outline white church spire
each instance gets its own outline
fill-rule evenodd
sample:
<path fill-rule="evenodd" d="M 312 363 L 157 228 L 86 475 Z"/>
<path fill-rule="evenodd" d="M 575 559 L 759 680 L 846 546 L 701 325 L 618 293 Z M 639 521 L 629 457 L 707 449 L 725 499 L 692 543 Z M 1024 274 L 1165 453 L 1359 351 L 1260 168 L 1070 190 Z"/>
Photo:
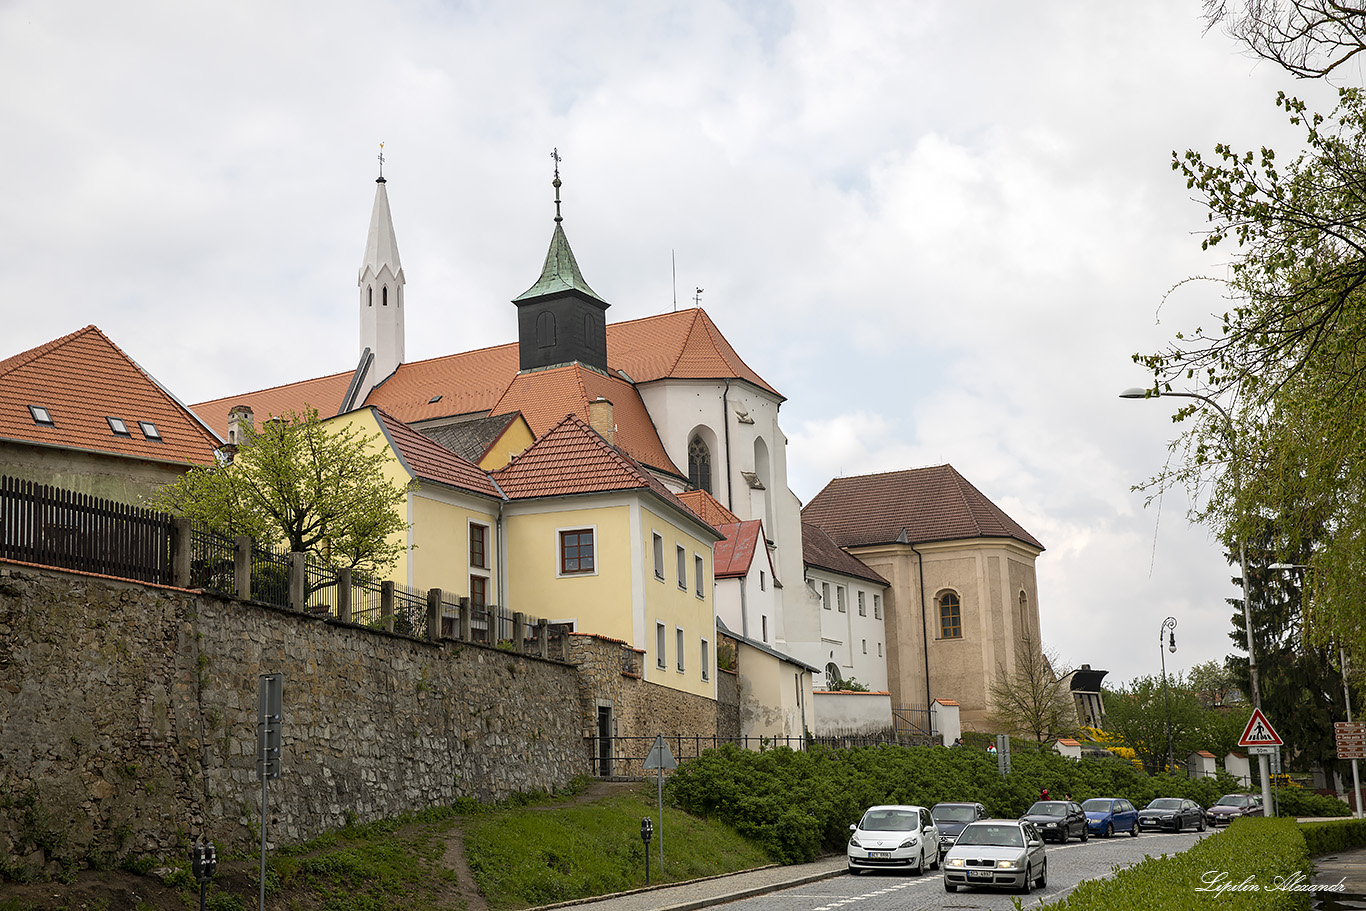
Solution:
<path fill-rule="evenodd" d="M 364 372 L 354 404 L 362 404 L 369 389 L 392 374 L 405 359 L 404 326 L 404 279 L 382 171 L 383 157 L 381 143 L 380 169 L 363 262 L 359 271 L 358 283 L 360 290 L 360 372 Z M 372 357 L 367 371 L 365 354 L 368 349 Z"/>

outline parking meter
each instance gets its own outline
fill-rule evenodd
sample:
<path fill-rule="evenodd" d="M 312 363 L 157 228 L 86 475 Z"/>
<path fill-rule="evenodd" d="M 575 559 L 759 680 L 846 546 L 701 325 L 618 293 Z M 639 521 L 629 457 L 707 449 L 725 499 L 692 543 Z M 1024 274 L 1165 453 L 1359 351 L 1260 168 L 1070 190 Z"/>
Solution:
<path fill-rule="evenodd" d="M 200 888 L 200 910 L 204 911 L 207 885 L 216 871 L 217 864 L 216 849 L 212 843 L 206 844 L 202 842 L 190 844 L 189 855 L 192 872 Z"/>
<path fill-rule="evenodd" d="M 646 885 L 649 885 L 650 878 L 649 871 L 649 858 L 650 856 L 649 845 L 653 832 L 653 824 L 651 818 L 647 816 L 642 818 L 640 831 L 641 837 L 645 847 L 645 863 Z"/>

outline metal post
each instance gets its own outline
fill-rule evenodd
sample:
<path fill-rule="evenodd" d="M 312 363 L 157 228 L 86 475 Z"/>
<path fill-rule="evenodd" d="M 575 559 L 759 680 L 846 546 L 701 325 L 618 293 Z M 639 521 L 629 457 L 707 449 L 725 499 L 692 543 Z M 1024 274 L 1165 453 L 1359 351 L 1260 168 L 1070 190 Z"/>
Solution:
<path fill-rule="evenodd" d="M 1358 759 L 1351 759 L 1355 801 L 1354 814 L 1357 819 L 1363 818 L 1360 778 L 1358 767 Z M 1347 721 L 1352 722 L 1352 712 L 1345 654 L 1345 650 L 1340 645 L 1340 663 L 1343 682 Z"/>
<path fill-rule="evenodd" d="M 1175 652 L 1174 629 L 1177 624 L 1176 618 L 1167 617 L 1162 624 L 1159 640 L 1159 650 L 1162 667 L 1162 682 L 1164 694 L 1165 720 L 1165 725 L 1167 744 L 1167 751 L 1166 772 L 1174 763 L 1170 718 L 1170 705 L 1168 687 L 1165 669 L 1165 641 L 1170 630 L 1170 650 Z"/>

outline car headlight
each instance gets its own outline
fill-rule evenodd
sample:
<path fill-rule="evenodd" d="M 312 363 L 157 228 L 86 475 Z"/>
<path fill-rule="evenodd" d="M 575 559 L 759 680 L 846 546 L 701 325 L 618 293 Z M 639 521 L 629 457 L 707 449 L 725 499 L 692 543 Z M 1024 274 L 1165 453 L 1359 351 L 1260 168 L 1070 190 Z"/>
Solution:
<path fill-rule="evenodd" d="M 1061 824 L 1058 822 L 1050 822 L 1045 824 L 1045 828 L 1056 828 Z"/>
<path fill-rule="evenodd" d="M 951 867 L 962 867 L 966 864 L 963 858 L 951 858 L 946 861 L 947 865 Z"/>
<path fill-rule="evenodd" d="M 1015 861 L 1007 860 L 1001 860 L 997 862 L 997 867 L 1003 869 L 1011 869 L 1016 868 L 1017 864 Z"/>
<path fill-rule="evenodd" d="M 853 847 L 862 847 L 857 835 L 853 835 L 849 841 L 849 845 Z"/>
<path fill-rule="evenodd" d="M 1174 818 L 1174 814 L 1167 813 L 1169 814 L 1163 814 L 1162 819 L 1164 819 L 1169 820 Z"/>
<path fill-rule="evenodd" d="M 901 848 L 905 848 L 915 846 L 918 840 L 916 835 L 911 835 L 902 842 L 899 846 Z"/>

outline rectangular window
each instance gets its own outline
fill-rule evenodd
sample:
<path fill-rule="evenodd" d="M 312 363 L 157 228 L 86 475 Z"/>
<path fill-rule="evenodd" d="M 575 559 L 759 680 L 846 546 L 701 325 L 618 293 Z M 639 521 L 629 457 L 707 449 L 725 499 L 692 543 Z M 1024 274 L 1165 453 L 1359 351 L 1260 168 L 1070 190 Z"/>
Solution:
<path fill-rule="evenodd" d="M 962 638 L 962 632 L 960 606 L 958 598 L 953 593 L 946 593 L 940 600 L 941 638 Z"/>
<path fill-rule="evenodd" d="M 709 642 L 704 637 L 701 641 L 701 648 L 700 652 L 701 660 L 701 679 L 705 681 L 710 679 L 710 655 Z"/>
<path fill-rule="evenodd" d="M 877 653 L 879 657 L 883 657 L 882 644 L 880 641 L 877 645 Z"/>
<path fill-rule="evenodd" d="M 145 438 L 152 441 L 161 441 L 162 438 L 154 423 L 139 420 L 138 424 Z"/>
<path fill-rule="evenodd" d="M 768 642 L 768 619 L 766 615 L 762 615 L 761 620 L 762 637 L 761 641 Z"/>
<path fill-rule="evenodd" d="M 882 611 L 881 598 L 880 594 L 874 594 L 873 598 L 874 604 L 874 617 L 877 619 L 882 619 Z"/>
<path fill-rule="evenodd" d="M 676 641 L 675 646 L 676 650 L 677 670 L 682 673 L 685 669 L 684 648 L 684 632 L 682 628 L 676 628 Z"/>
<path fill-rule="evenodd" d="M 106 419 L 114 434 L 124 436 L 131 436 L 125 421 L 119 417 L 107 416 Z"/>
<path fill-rule="evenodd" d="M 858 611 L 858 615 L 862 617 L 866 617 L 865 593 L 862 591 L 857 592 Z"/>
<path fill-rule="evenodd" d="M 829 583 L 822 583 L 822 605 L 824 609 L 829 610 L 831 609 L 830 587 Z"/>
<path fill-rule="evenodd" d="M 842 613 L 847 612 L 846 599 L 846 590 L 844 586 L 837 586 L 836 589 L 838 611 Z"/>
<path fill-rule="evenodd" d="M 656 661 L 657 667 L 662 669 L 667 667 L 666 643 L 667 635 L 666 626 L 662 623 L 657 623 L 656 632 Z"/>
<path fill-rule="evenodd" d="M 653 553 L 654 573 L 657 579 L 664 580 L 665 576 L 663 541 L 663 537 L 655 532 L 652 536 Z"/>
<path fill-rule="evenodd" d="M 469 563 L 473 567 L 488 569 L 487 554 L 487 537 L 488 527 L 471 523 L 469 527 Z"/>
<path fill-rule="evenodd" d="M 704 585 L 704 562 L 703 557 L 699 555 L 695 555 L 694 560 L 695 586 L 695 591 L 698 598 L 705 598 Z"/>
<path fill-rule="evenodd" d="M 28 408 L 35 423 L 50 426 L 56 426 L 47 408 L 39 406 L 27 405 Z"/>
<path fill-rule="evenodd" d="M 562 574 L 576 574 L 591 573 L 595 571 L 594 548 L 594 531 L 590 529 L 577 529 L 560 532 L 560 569 Z"/>
<path fill-rule="evenodd" d="M 680 589 L 686 591 L 687 589 L 687 557 L 685 549 L 681 546 L 676 546 L 676 557 L 677 581 Z"/>
<path fill-rule="evenodd" d="M 488 580 L 485 576 L 470 575 L 470 597 L 471 607 L 482 609 L 487 605 L 487 592 Z"/>
<path fill-rule="evenodd" d="M 862 653 L 866 655 L 867 654 L 866 639 L 861 640 L 862 648 Z"/>
<path fill-rule="evenodd" d="M 762 591 L 766 590 L 766 576 L 765 572 L 761 569 L 759 576 L 760 590 Z"/>

